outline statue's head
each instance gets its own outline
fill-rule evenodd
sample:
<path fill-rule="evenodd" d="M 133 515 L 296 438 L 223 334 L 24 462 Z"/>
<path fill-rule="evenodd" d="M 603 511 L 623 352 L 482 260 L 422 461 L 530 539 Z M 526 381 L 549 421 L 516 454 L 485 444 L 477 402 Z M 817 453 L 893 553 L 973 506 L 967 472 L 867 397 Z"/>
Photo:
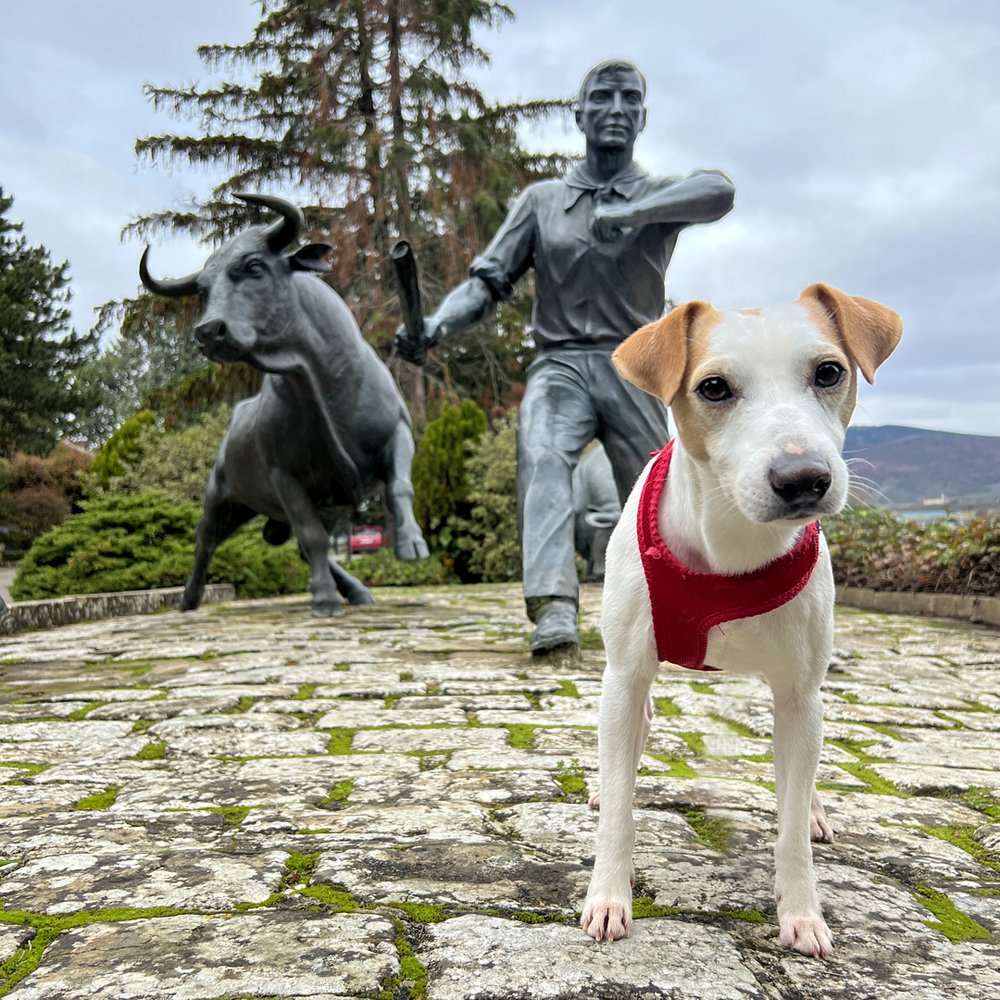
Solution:
<path fill-rule="evenodd" d="M 604 61 L 590 69 L 581 82 L 575 114 L 576 123 L 585 136 L 589 146 L 604 148 L 631 148 L 646 123 L 645 95 L 647 90 L 645 78 L 635 65 L 625 60 L 614 59 Z"/>

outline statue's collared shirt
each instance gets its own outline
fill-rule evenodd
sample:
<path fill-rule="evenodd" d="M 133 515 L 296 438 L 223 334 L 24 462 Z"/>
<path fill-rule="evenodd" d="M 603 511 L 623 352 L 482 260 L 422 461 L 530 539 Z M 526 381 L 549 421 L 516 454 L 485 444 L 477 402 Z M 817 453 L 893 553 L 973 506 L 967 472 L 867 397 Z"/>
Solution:
<path fill-rule="evenodd" d="M 600 240 L 594 230 L 594 210 L 598 205 L 636 201 L 680 181 L 681 177 L 652 178 L 634 163 L 604 185 L 589 176 L 582 163 L 563 178 L 534 183 L 521 194 L 485 252 L 473 262 L 470 273 L 486 282 L 496 300 L 510 297 L 515 283 L 530 267 L 535 269 L 535 291 L 531 332 L 541 354 L 554 349 L 613 349 L 636 329 L 662 316 L 665 300 L 665 276 L 682 223 L 656 223 L 623 230 L 615 240 Z"/>

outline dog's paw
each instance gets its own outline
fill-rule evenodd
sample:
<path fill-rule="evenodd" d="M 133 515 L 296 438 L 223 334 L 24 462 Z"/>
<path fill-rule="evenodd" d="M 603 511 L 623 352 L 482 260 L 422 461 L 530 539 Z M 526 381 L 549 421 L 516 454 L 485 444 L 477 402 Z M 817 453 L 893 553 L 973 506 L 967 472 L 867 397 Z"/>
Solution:
<path fill-rule="evenodd" d="M 810 837 L 811 841 L 821 843 L 832 843 L 834 840 L 834 831 L 829 823 L 825 813 L 821 811 L 817 815 L 816 811 L 811 813 L 809 823 Z"/>
<path fill-rule="evenodd" d="M 833 949 L 833 937 L 821 915 L 815 914 L 786 915 L 779 917 L 780 927 L 780 943 L 808 956 L 825 959 L 829 957 Z"/>
<path fill-rule="evenodd" d="M 581 919 L 581 927 L 597 941 L 613 941 L 629 936 L 632 927 L 631 904 L 611 901 L 605 899 L 593 902 L 587 901 Z"/>
<path fill-rule="evenodd" d="M 601 794 L 599 790 L 597 790 L 589 797 L 588 804 L 590 810 L 595 812 L 600 810 L 601 800 Z"/>

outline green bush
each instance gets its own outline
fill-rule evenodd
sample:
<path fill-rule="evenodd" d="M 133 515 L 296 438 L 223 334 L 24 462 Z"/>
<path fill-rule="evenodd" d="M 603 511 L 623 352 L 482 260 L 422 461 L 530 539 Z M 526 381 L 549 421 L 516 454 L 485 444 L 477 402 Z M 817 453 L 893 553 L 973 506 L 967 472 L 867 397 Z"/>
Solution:
<path fill-rule="evenodd" d="M 100 486 L 107 488 L 113 477 L 121 475 L 128 466 L 136 461 L 142 453 L 144 432 L 151 427 L 155 428 L 156 418 L 152 411 L 147 409 L 139 411 L 127 420 L 109 437 L 96 456 L 90 471 Z"/>
<path fill-rule="evenodd" d="M 945 519 L 926 522 L 909 521 L 887 510 L 859 508 L 850 509 L 837 517 L 823 520 L 837 584 L 881 590 L 920 592 L 928 591 L 993 596 L 1000 596 L 1000 518 Z"/>
<path fill-rule="evenodd" d="M 388 548 L 354 557 L 349 563 L 343 564 L 345 569 L 368 586 L 426 586 L 453 583 L 457 582 L 455 576 L 440 557 L 435 555 L 423 560 L 411 561 L 398 560 Z"/>
<path fill-rule="evenodd" d="M 81 477 L 92 463 L 91 454 L 60 441 L 48 456 L 42 457 L 15 452 L 10 460 L 0 460 L 0 546 L 7 556 L 15 556 L 27 549 L 35 538 L 63 520 L 71 511 L 80 498 L 82 489 Z"/>
<path fill-rule="evenodd" d="M 517 523 L 516 480 L 516 411 L 511 417 L 496 421 L 492 429 L 485 431 L 471 449 L 466 462 L 466 473 L 469 483 L 468 501 L 470 508 L 460 543 L 469 554 L 469 569 L 486 582 L 504 582 L 521 579 L 521 560 Z"/>
<path fill-rule="evenodd" d="M 477 440 L 488 427 L 486 416 L 476 404 L 465 399 L 459 406 L 445 403 L 438 418 L 429 423 L 416 448 L 411 475 L 415 493 L 414 513 L 431 551 L 439 553 L 445 564 L 464 580 L 476 579 L 468 571 L 469 555 L 461 544 L 469 511 L 468 495 L 469 487 L 466 466 L 469 444 Z"/>
<path fill-rule="evenodd" d="M 177 504 L 161 493 L 146 492 L 126 495 L 110 494 L 82 502 L 80 512 L 65 519 L 62 524 L 38 538 L 22 561 L 10 592 L 15 600 L 30 600 L 74 594 L 111 592 L 183 585 L 193 565 L 195 527 L 201 512 L 196 504 Z M 209 582 L 234 582 L 238 595 L 250 597 L 303 591 L 308 583 L 308 569 L 298 557 L 295 542 L 275 549 L 260 538 L 259 522 L 245 527 L 216 550 L 209 573 Z"/>

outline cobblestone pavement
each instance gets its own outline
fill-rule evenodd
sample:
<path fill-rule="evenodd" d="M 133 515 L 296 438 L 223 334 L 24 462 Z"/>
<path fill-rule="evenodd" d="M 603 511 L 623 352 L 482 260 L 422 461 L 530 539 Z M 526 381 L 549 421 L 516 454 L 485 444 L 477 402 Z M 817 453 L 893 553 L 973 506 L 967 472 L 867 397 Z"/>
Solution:
<path fill-rule="evenodd" d="M 377 603 L 328 620 L 312 619 L 305 599 L 232 603 L 185 615 L 174 613 L 98 622 L 0 639 L 0 754 L 6 779 L 0 790 L 0 994 L 18 998 L 434 998 L 732 998 L 997 1000 L 1000 980 L 1000 633 L 940 622 L 838 610 L 836 653 L 825 690 L 826 744 L 819 778 L 838 842 L 815 847 L 819 879 L 837 950 L 825 963 L 780 948 L 770 886 L 775 822 L 768 694 L 762 683 L 664 668 L 655 689 L 658 708 L 638 785 L 636 928 L 629 941 L 596 945 L 576 926 L 592 862 L 596 818 L 585 806 L 596 763 L 596 711 L 603 660 L 597 630 L 599 590 L 585 590 L 585 652 L 579 662 L 531 660 L 517 587 L 476 587 L 459 590 L 377 592 Z"/>

